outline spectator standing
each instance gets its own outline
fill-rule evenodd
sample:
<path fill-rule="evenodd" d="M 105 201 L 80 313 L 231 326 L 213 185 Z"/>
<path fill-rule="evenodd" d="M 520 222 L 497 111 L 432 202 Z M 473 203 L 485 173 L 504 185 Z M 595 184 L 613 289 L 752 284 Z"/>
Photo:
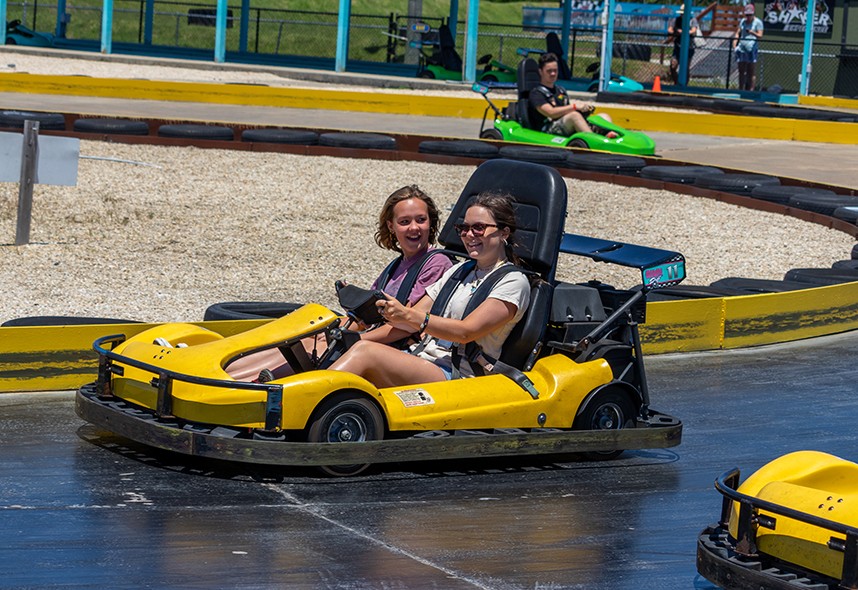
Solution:
<path fill-rule="evenodd" d="M 733 39 L 733 44 L 738 70 L 740 90 L 753 90 L 756 86 L 755 64 L 758 58 L 758 49 L 759 41 L 762 37 L 764 28 L 762 20 L 756 17 L 753 4 L 747 4 L 744 9 L 744 16 Z"/>

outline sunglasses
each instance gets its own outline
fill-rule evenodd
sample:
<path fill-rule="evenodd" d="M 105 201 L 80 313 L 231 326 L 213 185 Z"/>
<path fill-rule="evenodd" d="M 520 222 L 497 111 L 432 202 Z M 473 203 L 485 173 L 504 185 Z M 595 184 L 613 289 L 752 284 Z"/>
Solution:
<path fill-rule="evenodd" d="M 478 222 L 479 223 L 470 224 L 460 223 L 454 224 L 454 229 L 461 235 L 467 234 L 470 230 L 474 236 L 483 236 L 487 227 L 493 227 L 497 228 L 498 224 L 490 224 Z"/>

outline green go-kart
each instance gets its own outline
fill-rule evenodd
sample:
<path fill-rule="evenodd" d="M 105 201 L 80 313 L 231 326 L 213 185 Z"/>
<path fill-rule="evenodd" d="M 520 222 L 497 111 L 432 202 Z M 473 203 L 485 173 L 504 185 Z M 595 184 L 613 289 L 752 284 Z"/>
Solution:
<path fill-rule="evenodd" d="M 430 55 L 423 53 L 423 44 L 414 45 L 420 48 L 420 58 L 417 76 L 422 78 L 457 81 L 462 81 L 462 60 L 455 48 L 454 40 L 448 26 L 444 24 L 438 28 L 438 43 L 434 52 Z M 493 59 L 491 53 L 481 57 L 476 63 L 483 68 L 477 72 L 477 80 L 484 83 L 496 83 L 515 84 L 517 76 L 516 69 Z"/>
<path fill-rule="evenodd" d="M 520 64 L 517 75 L 518 100 L 501 109 L 488 98 L 489 87 L 476 82 L 471 88 L 482 95 L 488 103 L 480 128 L 480 137 L 484 139 L 502 140 L 541 145 L 587 149 L 646 156 L 655 154 L 655 142 L 644 133 L 628 130 L 595 114 L 588 115 L 587 120 L 593 131 L 576 133 L 569 136 L 556 135 L 543 132 L 530 124 L 532 107 L 528 101 L 529 91 L 539 83 L 538 67 L 532 59 L 526 59 Z M 490 109 L 494 111 L 493 127 L 486 128 L 486 119 Z"/>

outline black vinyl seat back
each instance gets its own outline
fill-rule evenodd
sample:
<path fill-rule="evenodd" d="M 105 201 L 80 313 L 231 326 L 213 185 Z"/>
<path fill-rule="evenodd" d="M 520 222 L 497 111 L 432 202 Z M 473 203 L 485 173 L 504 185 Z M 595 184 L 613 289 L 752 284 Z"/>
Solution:
<path fill-rule="evenodd" d="M 523 261 L 527 269 L 536 272 L 546 281 L 553 282 L 559 247 L 564 229 L 567 203 L 567 187 L 562 177 L 554 168 L 524 161 L 501 159 L 492 159 L 481 164 L 472 175 L 451 212 L 439 235 L 439 242 L 447 249 L 466 253 L 461 240 L 453 225 L 463 221 L 468 203 L 473 196 L 485 191 L 506 192 L 514 198 L 518 226 L 515 233 L 517 244 L 516 253 Z"/>
<path fill-rule="evenodd" d="M 455 49 L 455 41 L 448 25 L 443 24 L 438 27 L 439 45 L 438 51 L 433 56 L 433 61 L 445 69 L 455 71 L 462 71 L 463 64 L 461 57 Z"/>
<path fill-rule="evenodd" d="M 572 77 L 571 72 L 561 45 L 559 38 L 556 33 L 551 32 L 546 35 L 546 52 L 555 54 L 558 59 L 558 79 L 563 80 L 570 80 Z"/>
<path fill-rule="evenodd" d="M 542 280 L 534 280 L 531 292 L 531 301 L 524 315 L 507 338 L 500 357 L 503 362 L 527 371 L 535 359 L 531 353 L 543 339 L 551 310 L 552 290 L 560 242 L 564 231 L 567 202 L 567 188 L 563 179 L 555 169 L 543 165 L 522 161 L 497 159 L 486 161 L 473 173 L 448 217 L 439 235 L 439 242 L 447 249 L 464 253 L 464 246 L 453 226 L 463 221 L 468 203 L 473 196 L 486 191 L 506 192 L 514 198 L 518 226 L 515 233 L 517 245 L 515 250 L 526 269 L 538 274 Z"/>
<path fill-rule="evenodd" d="M 531 104 L 529 99 L 531 90 L 540 84 L 540 78 L 538 65 L 536 61 L 531 58 L 525 58 L 519 64 L 517 70 L 517 91 L 518 99 L 516 103 L 516 119 L 524 128 L 533 129 L 541 127 L 537 123 L 542 121 L 544 118 Z"/>

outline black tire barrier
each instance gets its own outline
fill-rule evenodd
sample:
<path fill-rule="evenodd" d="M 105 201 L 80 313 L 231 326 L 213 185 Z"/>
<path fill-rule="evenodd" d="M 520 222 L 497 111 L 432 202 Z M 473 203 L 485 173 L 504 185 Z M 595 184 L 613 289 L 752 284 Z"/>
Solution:
<path fill-rule="evenodd" d="M 569 153 L 567 159 L 567 166 L 576 169 L 614 173 L 629 175 L 637 175 L 646 165 L 645 160 L 634 156 L 614 155 L 595 153 L 591 154 L 583 153 Z"/>
<path fill-rule="evenodd" d="M 762 185 L 754 188 L 751 192 L 751 196 L 758 199 L 784 204 L 788 204 L 792 197 L 815 195 L 835 195 L 835 193 L 827 189 L 797 186 L 771 185 Z"/>
<path fill-rule="evenodd" d="M 564 148 L 556 148 L 536 146 L 511 146 L 502 146 L 499 150 L 499 156 L 502 158 L 529 162 L 551 166 L 566 166 L 568 153 Z"/>
<path fill-rule="evenodd" d="M 843 260 L 837 261 L 833 263 L 831 268 L 834 269 L 858 270 L 858 260 L 854 259 L 850 259 L 848 260 Z"/>
<path fill-rule="evenodd" d="M 789 281 L 795 281 L 809 283 L 816 286 L 825 286 L 858 281 L 858 270 L 841 269 L 799 268 L 790 270 L 785 273 L 784 280 Z"/>
<path fill-rule="evenodd" d="M 646 166 L 640 170 L 640 177 L 670 182 L 684 184 L 693 184 L 698 177 L 708 174 L 723 174 L 724 172 L 718 168 L 709 166 L 699 166 L 693 165 L 689 166 L 655 165 Z"/>
<path fill-rule="evenodd" d="M 278 128 L 265 128 L 261 129 L 247 129 L 242 132 L 240 140 L 248 142 L 262 142 L 283 144 L 304 145 L 316 145 L 319 141 L 319 134 L 315 132 L 307 130 L 302 130 Z"/>
<path fill-rule="evenodd" d="M 858 259 L 858 244 L 854 244 L 852 249 L 851 252 L 851 258 L 854 259 Z"/>
<path fill-rule="evenodd" d="M 832 214 L 833 217 L 855 224 L 858 224 L 858 207 L 850 206 L 843 206 L 836 208 Z"/>
<path fill-rule="evenodd" d="M 28 317 L 17 318 L 1 323 L 0 327 L 33 326 L 79 325 L 98 324 L 112 324 L 141 323 L 135 320 L 93 317 L 59 316 L 32 316 Z"/>
<path fill-rule="evenodd" d="M 752 191 L 755 187 L 767 185 L 771 186 L 780 184 L 780 180 L 776 177 L 762 174 L 738 173 L 727 173 L 720 175 L 706 175 L 698 177 L 694 184 L 700 187 L 743 195 L 750 195 Z"/>
<path fill-rule="evenodd" d="M 4 110 L 0 112 L 0 127 L 23 129 L 26 121 L 29 120 L 38 122 L 40 130 L 66 130 L 65 115 L 58 113 L 30 112 L 26 111 L 8 110 Z"/>
<path fill-rule="evenodd" d="M 497 146 L 477 140 L 429 140 L 421 142 L 418 146 L 418 152 L 421 153 L 445 155 L 489 159 L 497 157 L 499 151 Z"/>
<path fill-rule="evenodd" d="M 73 128 L 74 132 L 109 134 L 126 135 L 137 135 L 142 136 L 149 135 L 149 125 L 147 121 L 108 118 L 82 118 L 74 121 Z"/>
<path fill-rule="evenodd" d="M 710 286 L 717 288 L 732 289 L 746 292 L 746 294 L 773 293 L 778 293 L 803 289 L 814 288 L 812 284 L 793 281 L 747 278 L 738 277 L 729 277 L 712 282 Z"/>
<path fill-rule="evenodd" d="M 236 320 L 278 318 L 288 314 L 303 306 L 299 303 L 281 302 L 224 302 L 211 305 L 204 312 L 204 321 L 223 320 Z"/>
<path fill-rule="evenodd" d="M 234 129 L 223 126 L 199 124 L 165 124 L 158 127 L 158 136 L 164 137 L 221 140 L 234 140 Z"/>
<path fill-rule="evenodd" d="M 802 120 L 819 120 L 838 121 L 842 119 L 855 119 L 845 113 L 833 111 L 827 111 L 816 109 L 812 109 L 797 107 L 783 107 L 767 106 L 750 105 L 743 107 L 742 112 L 747 115 L 768 118 L 788 118 Z"/>
<path fill-rule="evenodd" d="M 323 146 L 364 149 L 396 150 L 397 146 L 395 138 L 383 134 L 367 133 L 332 132 L 330 133 L 324 133 L 319 136 L 319 144 Z"/>
<path fill-rule="evenodd" d="M 852 197 L 845 195 L 816 195 L 811 194 L 803 196 L 792 196 L 788 202 L 789 206 L 830 216 L 832 216 L 835 210 L 841 207 L 854 207 L 858 206 L 858 197 Z"/>

